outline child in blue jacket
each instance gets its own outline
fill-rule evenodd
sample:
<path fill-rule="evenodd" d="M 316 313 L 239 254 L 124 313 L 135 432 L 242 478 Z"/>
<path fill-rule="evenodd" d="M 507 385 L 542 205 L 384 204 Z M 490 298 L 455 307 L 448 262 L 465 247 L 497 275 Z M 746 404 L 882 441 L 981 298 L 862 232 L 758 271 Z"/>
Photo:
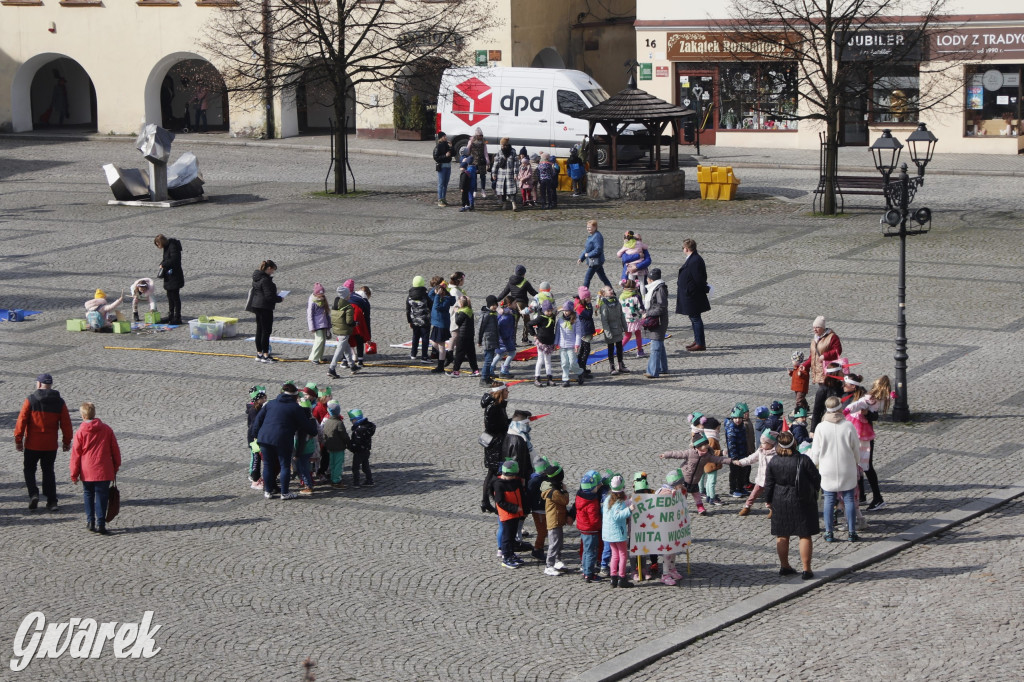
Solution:
<path fill-rule="evenodd" d="M 507 297 L 501 301 L 498 313 L 498 329 L 499 343 L 494 362 L 502 361 L 499 377 L 503 379 L 510 379 L 514 376 L 508 371 L 516 353 L 516 331 L 517 321 L 512 299 Z"/>
<path fill-rule="evenodd" d="M 575 307 L 581 330 L 581 340 L 578 355 L 578 364 L 585 378 L 590 378 L 593 374 L 587 367 L 587 363 L 591 350 L 591 342 L 596 332 L 593 308 L 591 302 L 591 294 L 588 287 L 580 285 L 575 300 Z"/>
<path fill-rule="evenodd" d="M 731 460 L 741 459 L 750 454 L 749 450 L 742 406 L 737 405 L 731 413 L 725 424 L 725 432 L 727 453 Z M 744 487 L 749 480 L 751 467 L 731 466 L 729 475 L 730 485 L 730 496 L 738 498 L 744 496 Z"/>
<path fill-rule="evenodd" d="M 612 556 L 610 566 L 611 588 L 628 588 L 633 586 L 626 577 L 626 570 L 628 563 L 628 529 L 627 522 L 636 506 L 626 498 L 623 476 L 617 475 L 610 480 L 610 493 L 602 504 L 602 540 L 611 546 Z"/>
<path fill-rule="evenodd" d="M 430 373 L 444 373 L 446 353 L 445 344 L 451 336 L 450 327 L 450 310 L 456 301 L 455 297 L 449 294 L 447 284 L 441 276 L 434 276 L 430 282 L 431 289 L 426 293 L 431 302 L 430 321 L 431 325 L 430 334 L 430 342 L 437 350 L 439 358 L 437 366 Z"/>
<path fill-rule="evenodd" d="M 363 485 L 372 487 L 374 484 L 369 464 L 372 445 L 372 438 L 375 433 L 376 427 L 374 423 L 367 419 L 359 409 L 354 409 L 347 412 L 352 425 L 348 449 L 353 453 L 352 466 L 353 487 L 360 487 L 359 476 L 360 469 L 365 476 Z"/>

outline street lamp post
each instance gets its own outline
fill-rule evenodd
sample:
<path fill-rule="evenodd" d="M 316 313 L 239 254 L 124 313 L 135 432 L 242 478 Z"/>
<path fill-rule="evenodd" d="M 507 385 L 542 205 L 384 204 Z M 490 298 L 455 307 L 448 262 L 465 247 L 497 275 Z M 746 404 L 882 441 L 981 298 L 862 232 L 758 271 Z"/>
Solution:
<path fill-rule="evenodd" d="M 691 92 L 694 102 L 693 109 L 695 113 L 695 124 L 694 128 L 696 152 L 697 156 L 700 157 L 700 136 L 703 120 L 703 104 L 702 97 L 704 90 L 698 83 L 691 88 Z"/>
<path fill-rule="evenodd" d="M 910 418 L 907 389 L 907 345 L 905 307 L 906 279 L 906 236 L 925 233 L 930 229 L 931 213 L 929 208 L 919 208 L 912 217 L 919 227 L 907 230 L 907 221 L 911 216 L 909 206 L 918 190 L 924 183 L 925 168 L 932 158 L 937 139 L 922 122 L 908 138 L 909 153 L 918 170 L 917 176 L 910 178 L 907 163 L 901 164 L 897 183 L 890 182 L 890 178 L 897 164 L 903 145 L 891 135 L 890 129 L 884 130 L 881 136 L 870 148 L 877 169 L 883 176 L 887 211 L 880 222 L 890 228 L 898 228 L 898 232 L 886 229 L 885 236 L 899 236 L 900 240 L 898 283 L 898 301 L 895 364 L 896 397 L 893 408 L 893 421 L 907 422 Z"/>

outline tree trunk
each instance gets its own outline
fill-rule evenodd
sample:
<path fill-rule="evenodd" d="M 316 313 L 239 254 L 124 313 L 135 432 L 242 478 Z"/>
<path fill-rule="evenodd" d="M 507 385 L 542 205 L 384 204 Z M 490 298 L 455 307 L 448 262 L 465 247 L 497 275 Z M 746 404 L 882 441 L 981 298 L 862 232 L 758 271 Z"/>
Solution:
<path fill-rule="evenodd" d="M 345 102 L 344 91 L 340 97 L 336 93 L 334 104 L 335 120 L 334 141 L 335 156 L 334 163 L 334 193 L 339 194 L 348 194 L 347 175 L 347 143 Z"/>
<path fill-rule="evenodd" d="M 838 109 L 834 109 L 826 117 L 826 126 L 825 173 L 824 191 L 822 205 L 822 212 L 826 215 L 836 215 L 838 211 L 836 192 L 836 178 L 839 173 L 838 168 L 838 132 L 839 120 Z"/>
<path fill-rule="evenodd" d="M 347 121 L 346 115 L 347 79 L 347 55 L 345 51 L 345 36 L 346 24 L 345 3 L 341 0 L 337 0 L 338 22 L 338 36 L 337 55 L 334 65 L 334 97 L 335 129 L 334 190 L 336 194 L 348 194 L 347 175 L 347 137 L 346 133 Z"/>
<path fill-rule="evenodd" d="M 274 98 L 273 76 L 272 69 L 272 51 L 273 25 L 270 4 L 270 0 L 264 0 L 262 7 L 262 37 L 264 80 L 265 133 L 265 139 L 274 139 L 276 126 L 273 106 Z"/>

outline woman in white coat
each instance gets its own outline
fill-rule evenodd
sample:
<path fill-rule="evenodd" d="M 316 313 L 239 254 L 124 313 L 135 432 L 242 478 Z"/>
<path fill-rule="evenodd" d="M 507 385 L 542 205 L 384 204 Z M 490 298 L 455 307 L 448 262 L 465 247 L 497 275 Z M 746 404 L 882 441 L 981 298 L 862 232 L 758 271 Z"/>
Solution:
<path fill-rule="evenodd" d="M 837 495 L 841 495 L 844 504 L 850 543 L 859 539 L 855 529 L 855 519 L 856 509 L 854 493 L 857 483 L 857 470 L 859 451 L 859 439 L 854 425 L 845 420 L 842 413 L 842 403 L 839 398 L 829 397 L 825 403 L 826 414 L 816 429 L 810 456 L 821 476 L 821 486 L 824 493 L 825 542 L 832 542 L 834 526 L 833 512 Z"/>

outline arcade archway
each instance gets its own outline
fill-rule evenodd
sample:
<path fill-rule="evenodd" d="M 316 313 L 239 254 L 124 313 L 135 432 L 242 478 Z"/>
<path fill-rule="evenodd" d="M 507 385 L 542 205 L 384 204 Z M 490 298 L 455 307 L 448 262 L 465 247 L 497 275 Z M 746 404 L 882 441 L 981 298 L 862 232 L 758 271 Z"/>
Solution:
<path fill-rule="evenodd" d="M 175 53 L 161 59 L 148 76 L 145 92 L 146 122 L 156 123 L 173 132 L 196 131 L 229 131 L 229 104 L 225 81 L 215 66 L 200 56 L 192 53 Z M 205 122 L 202 114 L 205 103 Z"/>
<path fill-rule="evenodd" d="M 97 111 L 96 92 L 91 79 L 83 67 L 76 61 L 68 56 L 56 53 L 44 53 L 31 58 L 20 66 L 12 83 L 12 127 L 15 132 L 23 132 L 41 129 L 70 129 L 95 131 L 97 127 Z"/>

